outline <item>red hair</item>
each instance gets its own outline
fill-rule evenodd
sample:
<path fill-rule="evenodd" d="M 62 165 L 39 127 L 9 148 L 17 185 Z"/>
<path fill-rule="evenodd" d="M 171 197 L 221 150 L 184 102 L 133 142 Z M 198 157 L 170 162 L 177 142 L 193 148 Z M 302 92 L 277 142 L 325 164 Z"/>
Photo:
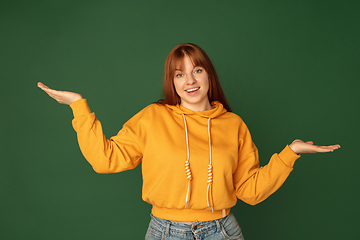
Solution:
<path fill-rule="evenodd" d="M 221 86 L 216 72 L 214 67 L 210 59 L 206 53 L 198 46 L 194 44 L 189 43 L 185 44 L 180 44 L 173 49 L 172 50 L 167 57 L 165 64 L 164 79 L 164 99 L 158 101 L 159 104 L 166 104 L 173 105 L 180 104 L 181 99 L 176 92 L 173 81 L 175 73 L 175 68 L 179 66 L 183 69 L 184 57 L 187 56 L 190 58 L 194 66 L 199 66 L 203 68 L 208 75 L 209 81 L 209 87 L 208 96 L 210 103 L 213 101 L 218 101 L 223 104 L 225 109 L 230 112 L 231 110 Z"/>

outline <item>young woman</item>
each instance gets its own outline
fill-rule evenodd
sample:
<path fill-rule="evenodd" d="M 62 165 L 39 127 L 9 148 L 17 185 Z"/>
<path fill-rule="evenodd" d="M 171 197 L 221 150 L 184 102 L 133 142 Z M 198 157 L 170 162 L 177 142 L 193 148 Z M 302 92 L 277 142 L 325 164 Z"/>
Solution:
<path fill-rule="evenodd" d="M 153 205 L 150 224 L 145 239 L 243 239 L 240 227 L 230 209 L 235 205 L 238 198 L 249 204 L 256 204 L 264 200 L 279 188 L 293 169 L 294 162 L 299 158 L 301 153 L 331 152 L 339 148 L 339 145 L 325 146 L 317 146 L 310 142 L 295 140 L 278 154 L 274 154 L 267 165 L 260 169 L 257 149 L 252 141 L 249 130 L 240 117 L 232 113 L 221 87 L 215 70 L 207 54 L 199 47 L 193 44 L 180 44 L 171 51 L 166 59 L 164 79 L 164 99 L 148 106 L 127 121 L 117 135 L 108 140 L 104 137 L 100 123 L 89 109 L 87 102 L 80 94 L 53 90 L 41 83 L 37 85 L 59 103 L 70 105 L 74 115 L 73 126 L 77 134 L 81 151 L 97 173 L 113 173 L 133 169 L 142 162 L 143 185 L 142 199 Z"/>

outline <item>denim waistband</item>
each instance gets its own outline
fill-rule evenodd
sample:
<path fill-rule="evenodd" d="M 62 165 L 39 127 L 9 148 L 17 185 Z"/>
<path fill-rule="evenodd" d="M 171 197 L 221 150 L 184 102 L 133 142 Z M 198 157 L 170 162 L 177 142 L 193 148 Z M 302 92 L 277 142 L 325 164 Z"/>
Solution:
<path fill-rule="evenodd" d="M 206 232 L 210 233 L 211 232 L 220 232 L 221 230 L 221 223 L 225 221 L 230 216 L 228 215 L 223 218 L 215 220 L 201 222 L 195 221 L 190 224 L 185 223 L 181 222 L 173 221 L 162 219 L 156 217 L 151 214 L 152 222 L 153 226 L 161 230 L 166 232 L 164 233 L 168 236 L 170 231 L 182 232 L 185 234 L 189 233 L 198 234 L 204 233 Z"/>

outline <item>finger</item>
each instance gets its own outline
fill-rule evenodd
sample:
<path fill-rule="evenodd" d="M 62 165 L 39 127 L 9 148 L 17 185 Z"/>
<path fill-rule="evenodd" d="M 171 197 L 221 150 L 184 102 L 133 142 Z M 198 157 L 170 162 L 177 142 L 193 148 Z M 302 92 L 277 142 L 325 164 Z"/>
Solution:
<path fill-rule="evenodd" d="M 46 94 L 55 100 L 60 103 L 61 101 L 61 99 L 59 95 L 59 92 L 55 90 L 49 89 L 43 89 Z"/>
<path fill-rule="evenodd" d="M 47 92 L 48 95 L 53 98 L 56 99 L 59 97 L 58 95 L 50 92 L 49 93 Z"/>
<path fill-rule="evenodd" d="M 314 153 L 318 152 L 319 153 L 324 153 L 334 151 L 331 149 L 320 146 L 318 146 L 314 149 Z"/>
<path fill-rule="evenodd" d="M 313 145 L 314 144 L 313 141 L 309 141 L 305 142 L 305 143 Z"/>
<path fill-rule="evenodd" d="M 44 85 L 40 87 L 41 89 L 50 95 L 51 94 L 57 94 L 58 92 L 59 91 L 50 88 L 45 85 Z"/>
<path fill-rule="evenodd" d="M 54 98 L 58 96 L 58 95 L 54 90 L 48 89 L 44 89 L 44 90 L 50 97 Z"/>
<path fill-rule="evenodd" d="M 336 150 L 340 148 L 340 145 L 331 145 L 333 146 L 329 146 L 327 147 L 333 151 Z"/>
<path fill-rule="evenodd" d="M 317 148 L 319 152 L 332 152 L 340 147 L 340 145 L 333 145 L 329 146 L 316 146 L 319 148 Z"/>
<path fill-rule="evenodd" d="M 44 89 L 48 88 L 46 85 L 41 82 L 38 82 L 37 86 L 42 89 Z"/>
<path fill-rule="evenodd" d="M 338 145 L 321 146 L 321 147 L 329 149 L 336 149 L 340 148 L 340 145 L 336 144 Z"/>
<path fill-rule="evenodd" d="M 38 87 L 45 91 L 58 91 L 53 89 L 52 89 L 47 86 L 44 84 L 40 82 L 38 82 Z"/>

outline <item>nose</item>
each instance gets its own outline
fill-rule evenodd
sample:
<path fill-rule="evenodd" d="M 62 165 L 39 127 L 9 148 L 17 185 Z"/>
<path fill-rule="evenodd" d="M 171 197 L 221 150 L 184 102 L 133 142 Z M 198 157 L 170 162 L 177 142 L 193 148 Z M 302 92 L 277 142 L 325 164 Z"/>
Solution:
<path fill-rule="evenodd" d="M 196 83 L 196 80 L 194 76 L 192 75 L 194 74 L 191 74 L 187 75 L 186 83 L 187 85 L 191 85 Z"/>

